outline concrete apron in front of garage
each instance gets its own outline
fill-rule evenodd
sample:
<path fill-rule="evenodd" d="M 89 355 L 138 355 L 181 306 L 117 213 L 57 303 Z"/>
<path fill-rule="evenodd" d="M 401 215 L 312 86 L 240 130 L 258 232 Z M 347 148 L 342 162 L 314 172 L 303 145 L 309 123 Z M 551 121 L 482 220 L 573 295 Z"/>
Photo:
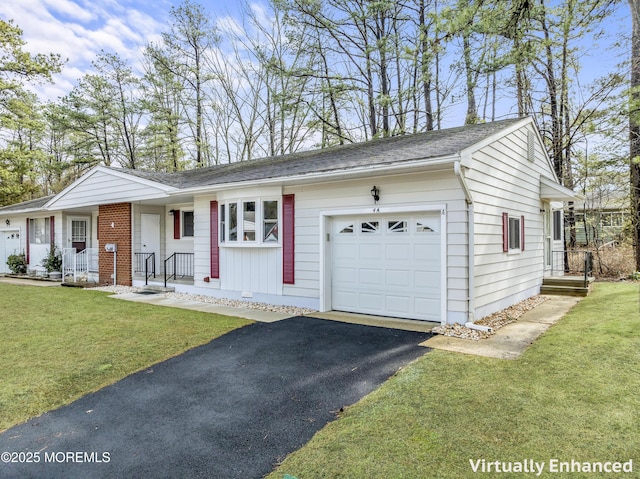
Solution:
<path fill-rule="evenodd" d="M 499 329 L 491 337 L 477 341 L 439 335 L 435 335 L 420 345 L 431 348 L 500 359 L 514 359 L 520 356 L 535 340 L 569 311 L 582 298 L 549 295 L 547 301 L 521 316 L 518 320 Z M 244 318 L 267 323 L 279 321 L 291 317 L 290 314 L 226 306 L 180 299 L 168 298 L 163 295 L 144 295 L 136 293 L 126 293 L 112 296 L 115 298 L 164 306 L 181 308 Z M 438 323 L 416 320 L 411 320 L 334 311 L 309 313 L 305 316 L 321 319 L 363 325 L 418 332 L 430 332 Z"/>

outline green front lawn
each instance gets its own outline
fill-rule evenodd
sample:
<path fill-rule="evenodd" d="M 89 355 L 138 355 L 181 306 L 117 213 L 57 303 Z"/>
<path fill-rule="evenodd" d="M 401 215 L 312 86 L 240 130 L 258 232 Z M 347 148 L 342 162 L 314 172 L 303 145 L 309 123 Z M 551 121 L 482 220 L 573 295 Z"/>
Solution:
<path fill-rule="evenodd" d="M 0 431 L 44 412 L 58 407 L 158 362 L 205 343 L 236 328 L 249 324 L 248 320 L 204 313 L 135 303 L 109 298 L 107 293 L 69 288 L 48 288 L 0 284 Z"/>
<path fill-rule="evenodd" d="M 341 418 L 325 427 L 304 447 L 287 458 L 268 479 L 281 479 L 287 474 L 301 479 L 358 478 L 429 478 L 536 477 L 536 473 L 482 473 L 473 471 L 470 461 L 519 463 L 529 460 L 545 463 L 541 477 L 565 478 L 594 477 L 638 477 L 640 470 L 640 290 L 638 283 L 595 284 L 594 292 L 540 338 L 517 360 L 497 360 L 434 350 L 411 364 L 376 391 L 345 411 Z M 603 474 L 550 472 L 550 460 L 565 462 L 633 461 L 633 473 Z"/>

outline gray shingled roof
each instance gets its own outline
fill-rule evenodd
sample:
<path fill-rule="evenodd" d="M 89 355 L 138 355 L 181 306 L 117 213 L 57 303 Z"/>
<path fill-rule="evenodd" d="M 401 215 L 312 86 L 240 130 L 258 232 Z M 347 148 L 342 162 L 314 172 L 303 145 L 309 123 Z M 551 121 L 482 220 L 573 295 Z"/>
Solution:
<path fill-rule="evenodd" d="M 0 213 L 7 213 L 28 210 L 34 210 L 42 208 L 53 196 L 53 195 L 43 197 L 3 207 L 0 207 Z"/>
<path fill-rule="evenodd" d="M 416 160 L 433 159 L 454 155 L 475 144 L 522 120 L 522 117 L 494 122 L 433 131 L 410 135 L 374 140 L 368 142 L 338 146 L 330 148 L 290 154 L 172 173 L 162 173 L 123 169 L 127 174 L 181 189 L 240 182 L 261 180 L 335 171 L 345 171 L 356 168 L 377 165 L 394 164 Z"/>

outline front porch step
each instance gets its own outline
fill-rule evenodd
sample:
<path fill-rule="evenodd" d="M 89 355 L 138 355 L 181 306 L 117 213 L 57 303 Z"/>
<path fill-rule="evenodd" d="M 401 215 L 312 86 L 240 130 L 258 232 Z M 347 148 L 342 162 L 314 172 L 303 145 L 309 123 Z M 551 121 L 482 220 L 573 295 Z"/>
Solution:
<path fill-rule="evenodd" d="M 548 277 L 544 278 L 540 293 L 543 294 L 586 297 L 589 294 L 594 278 L 592 277 L 587 278 L 587 286 L 584 285 L 584 277 L 572 276 L 563 276 L 559 277 Z"/>
<path fill-rule="evenodd" d="M 569 296 L 574 296 L 585 297 L 590 293 L 590 288 L 566 286 L 552 285 L 543 285 L 540 290 L 540 294 L 554 295 Z"/>
<path fill-rule="evenodd" d="M 142 290 L 143 292 L 150 293 L 160 293 L 175 292 L 175 287 L 167 287 L 156 285 L 146 285 Z"/>

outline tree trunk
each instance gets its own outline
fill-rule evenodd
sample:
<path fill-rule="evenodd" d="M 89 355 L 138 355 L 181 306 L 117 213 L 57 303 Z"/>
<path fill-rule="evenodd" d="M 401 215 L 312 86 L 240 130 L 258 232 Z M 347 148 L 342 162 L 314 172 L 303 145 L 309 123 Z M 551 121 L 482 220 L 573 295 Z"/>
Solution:
<path fill-rule="evenodd" d="M 470 39 L 468 33 L 463 33 L 463 54 L 465 67 L 466 77 L 467 110 L 465 121 L 465 125 L 478 123 L 476 99 L 475 98 L 475 85 L 476 83 L 471 63 L 471 52 Z"/>
<path fill-rule="evenodd" d="M 640 0 L 629 0 L 632 20 L 631 77 L 630 89 L 631 90 L 629 124 L 630 154 L 630 175 L 633 237 L 635 254 L 635 270 L 640 272 Z"/>

